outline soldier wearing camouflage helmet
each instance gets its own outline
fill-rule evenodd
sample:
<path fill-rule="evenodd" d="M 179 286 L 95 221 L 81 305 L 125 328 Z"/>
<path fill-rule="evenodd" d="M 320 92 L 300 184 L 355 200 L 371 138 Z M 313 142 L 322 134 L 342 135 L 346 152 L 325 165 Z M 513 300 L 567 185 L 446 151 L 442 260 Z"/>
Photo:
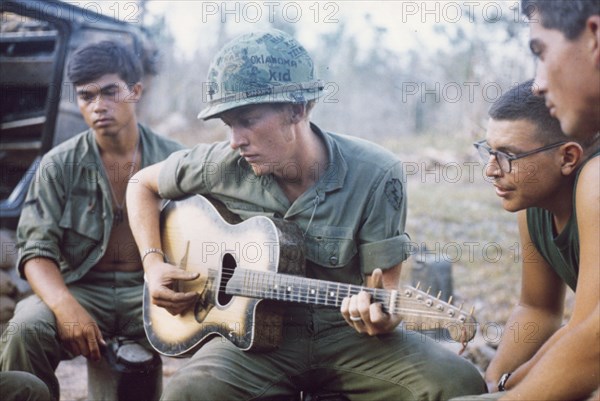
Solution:
<path fill-rule="evenodd" d="M 254 32 L 230 42 L 215 57 L 208 71 L 207 95 L 208 105 L 197 117 L 205 119 L 215 118 L 220 113 L 238 107 L 251 104 L 274 103 L 303 103 L 317 99 L 323 87 L 322 83 L 315 78 L 313 62 L 306 50 L 293 38 L 279 32 Z"/>
<path fill-rule="evenodd" d="M 216 302 L 194 292 L 178 293 L 171 290 L 173 282 L 198 280 L 200 274 L 185 272 L 164 261 L 159 230 L 159 205 L 161 198 L 176 199 L 192 194 L 206 195 L 221 201 L 227 208 L 245 220 L 254 216 L 274 216 L 296 224 L 304 236 L 306 275 L 312 278 L 369 287 L 397 288 L 402 262 L 408 257 L 409 237 L 405 232 L 406 194 L 401 162 L 395 155 L 370 142 L 322 130 L 308 118 L 324 86 L 315 78 L 313 62 L 306 51 L 294 38 L 280 31 L 270 30 L 243 35 L 224 46 L 211 65 L 206 86 L 207 107 L 199 113 L 202 119 L 219 118 L 230 128 L 230 141 L 198 145 L 192 149 L 175 154 L 166 161 L 142 170 L 134 178 L 140 185 L 130 186 L 127 202 L 137 243 L 143 256 L 148 289 L 152 303 L 176 315 L 208 302 Z M 470 363 L 429 340 L 396 329 L 401 320 L 399 316 L 382 312 L 381 304 L 370 303 L 370 295 L 364 291 L 344 299 L 339 309 L 298 303 L 284 303 L 284 337 L 275 351 L 246 352 L 221 338 L 209 339 L 170 380 L 163 394 L 164 399 L 248 400 L 253 399 L 295 399 L 301 391 L 341 394 L 351 399 L 378 400 L 431 400 L 481 392 L 485 387 L 481 376 Z"/>

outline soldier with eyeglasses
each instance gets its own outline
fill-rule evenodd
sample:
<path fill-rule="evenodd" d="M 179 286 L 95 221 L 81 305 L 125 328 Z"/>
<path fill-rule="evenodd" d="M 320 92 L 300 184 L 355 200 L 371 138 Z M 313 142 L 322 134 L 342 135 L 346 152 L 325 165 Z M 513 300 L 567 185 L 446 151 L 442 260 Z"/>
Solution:
<path fill-rule="evenodd" d="M 573 344 L 570 338 L 581 334 L 580 323 L 592 313 L 598 302 L 599 287 L 598 264 L 589 259 L 590 255 L 580 253 L 585 242 L 598 226 L 598 221 L 586 219 L 585 209 L 586 195 L 576 188 L 581 179 L 582 170 L 590 160 L 590 156 L 598 154 L 598 141 L 576 140 L 565 135 L 558 120 L 552 117 L 542 98 L 532 92 L 533 79 L 515 87 L 502 96 L 490 109 L 486 138 L 474 144 L 485 166 L 485 173 L 491 180 L 505 210 L 518 213 L 522 266 L 522 287 L 519 301 L 506 324 L 511 330 L 502 339 L 497 352 L 484 375 L 491 394 L 463 398 L 459 400 L 528 400 L 583 399 L 597 387 L 598 372 L 592 368 L 581 370 L 581 357 L 585 357 L 585 349 L 593 344 L 584 342 Z M 576 303 L 570 320 L 563 326 L 564 301 L 567 287 L 576 292 Z M 549 379 L 554 373 L 548 370 L 551 365 L 556 372 L 579 371 L 577 381 L 568 383 L 558 379 Z"/>
<path fill-rule="evenodd" d="M 586 399 L 595 389 L 595 400 L 600 392 L 600 272 L 600 159 L 598 149 L 600 134 L 600 3 L 596 0 L 521 0 L 521 9 L 528 19 L 530 30 L 530 49 L 536 59 L 536 73 L 533 93 L 541 97 L 551 116 L 557 119 L 566 136 L 581 141 L 585 149 L 584 160 L 576 171 L 574 184 L 567 193 L 559 192 L 544 200 L 547 208 L 555 206 L 571 212 L 571 230 L 559 228 L 556 213 L 551 213 L 553 220 L 547 220 L 546 248 L 531 247 L 534 257 L 525 267 L 531 272 L 527 276 L 535 279 L 537 260 L 548 261 L 540 256 L 540 249 L 552 250 L 563 255 L 568 254 L 577 260 L 575 275 L 576 294 L 574 310 L 567 324 L 555 332 L 540 348 L 534 347 L 536 352 L 522 358 L 528 361 L 517 368 L 517 361 L 510 366 L 509 350 L 520 347 L 505 340 L 486 374 L 486 379 L 499 379 L 499 387 L 509 390 L 501 399 L 548 400 Z M 548 321 L 553 315 L 558 327 L 562 313 L 562 292 L 553 294 L 542 281 L 536 290 L 532 282 L 527 288 L 524 282 L 519 310 L 535 307 L 539 299 L 556 302 L 550 304 L 555 313 L 546 317 Z M 503 149 L 486 149 L 484 143 L 476 145 L 479 152 L 487 159 L 497 160 L 503 171 L 510 171 L 517 158 L 499 152 Z M 561 154 L 567 144 L 556 145 L 559 149 L 538 148 L 541 154 Z M 567 234 L 574 232 L 578 237 L 572 243 L 560 246 Z M 526 322 L 525 318 L 516 312 L 512 321 Z M 533 287 L 535 298 L 527 298 L 526 290 Z M 532 153 L 515 155 L 521 162 Z M 545 272 L 540 278 L 546 278 L 551 273 Z M 536 183 L 531 183 L 530 188 L 537 188 Z M 527 349 L 525 343 L 519 349 Z"/>
<path fill-rule="evenodd" d="M 529 399 L 572 399 L 586 397 L 591 390 L 596 389 L 594 400 L 600 393 L 600 299 L 600 272 L 600 158 L 597 150 L 600 137 L 600 2 L 596 0 L 521 0 L 522 12 L 529 18 L 530 36 L 530 49 L 536 59 L 536 69 L 534 93 L 542 97 L 551 115 L 559 120 L 562 129 L 567 136 L 581 140 L 588 148 L 588 159 L 580 169 L 575 187 L 580 260 L 575 307 L 571 318 L 561 336 L 547 353 L 536 362 L 535 366 L 522 380 L 523 374 L 514 374 L 507 383 L 507 388 L 515 388 L 509 393 L 512 398 Z"/>

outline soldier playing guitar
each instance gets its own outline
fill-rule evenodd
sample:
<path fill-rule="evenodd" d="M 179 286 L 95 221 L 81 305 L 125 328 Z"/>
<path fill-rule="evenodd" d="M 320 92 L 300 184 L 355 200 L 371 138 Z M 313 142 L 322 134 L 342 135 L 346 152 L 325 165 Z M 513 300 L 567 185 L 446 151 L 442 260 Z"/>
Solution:
<path fill-rule="evenodd" d="M 146 275 L 147 301 L 171 315 L 202 321 L 207 315 L 197 303 L 203 289 L 222 291 L 209 314 L 239 300 L 228 298 L 254 280 L 266 280 L 267 288 L 260 291 L 285 293 L 274 277 L 240 276 L 250 271 L 245 265 L 266 256 L 251 246 L 252 242 L 269 251 L 273 238 L 251 233 L 245 243 L 220 244 L 221 239 L 194 241 L 195 234 L 183 235 L 175 249 L 167 249 L 161 238 L 159 211 L 161 198 L 178 199 L 194 194 L 209 195 L 246 222 L 257 216 L 278 218 L 295 224 L 305 245 L 306 277 L 324 282 L 397 291 L 401 264 L 408 256 L 409 237 L 404 231 L 406 215 L 406 196 L 401 162 L 393 154 L 372 143 L 355 138 L 327 132 L 310 122 L 309 115 L 323 89 L 323 83 L 315 78 L 312 59 L 295 39 L 281 31 L 269 30 L 242 35 L 224 46 L 214 59 L 208 74 L 208 105 L 198 116 L 204 119 L 219 118 L 231 129 L 229 142 L 196 145 L 136 174 L 139 185 L 129 185 L 127 199 L 134 235 L 141 252 Z M 343 394 L 350 399 L 387 400 L 435 400 L 484 391 L 485 384 L 472 364 L 431 341 L 398 329 L 403 314 L 389 312 L 371 291 L 348 291 L 336 308 L 312 303 L 283 303 L 283 336 L 277 348 L 260 352 L 247 352 L 217 336 L 203 343 L 188 363 L 172 377 L 162 396 L 166 399 L 288 399 L 301 391 L 317 390 Z M 211 276 L 189 268 L 208 254 L 224 255 L 214 268 L 222 271 Z M 180 219 L 200 232 L 215 229 L 216 221 L 198 216 Z M 236 321 L 226 322 L 235 338 Z M 179 256 L 165 264 L 165 253 Z M 311 287 L 305 282 L 305 296 L 310 297 Z M 223 277 L 228 272 L 234 272 L 228 283 Z M 181 282 L 181 291 L 175 291 L 174 284 Z M 215 277 L 217 286 L 208 282 Z"/>

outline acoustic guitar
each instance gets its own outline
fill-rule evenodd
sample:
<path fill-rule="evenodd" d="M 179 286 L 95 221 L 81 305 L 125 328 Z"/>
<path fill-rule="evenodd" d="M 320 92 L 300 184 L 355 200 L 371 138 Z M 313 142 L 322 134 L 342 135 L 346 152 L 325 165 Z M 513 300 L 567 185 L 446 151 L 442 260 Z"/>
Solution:
<path fill-rule="evenodd" d="M 197 280 L 178 282 L 178 291 L 196 291 L 200 296 L 194 308 L 175 316 L 151 303 L 148 287 L 144 286 L 143 303 L 143 317 L 145 331 L 150 343 L 159 353 L 169 356 L 183 356 L 194 352 L 213 336 L 221 335 L 242 350 L 267 350 L 276 347 L 282 339 L 282 313 L 286 302 L 295 302 L 340 308 L 343 299 L 363 290 L 369 292 L 374 302 L 380 302 L 385 312 L 402 315 L 404 328 L 413 330 L 447 329 L 451 339 L 465 343 L 475 335 L 476 322 L 472 315 L 417 288 L 405 286 L 397 290 L 376 289 L 342 283 L 324 281 L 303 277 L 305 264 L 303 236 L 297 225 L 280 219 L 256 216 L 243 221 L 215 200 L 196 195 L 183 200 L 169 202 L 161 213 L 161 233 L 162 245 L 169 262 L 184 270 L 201 273 Z"/>

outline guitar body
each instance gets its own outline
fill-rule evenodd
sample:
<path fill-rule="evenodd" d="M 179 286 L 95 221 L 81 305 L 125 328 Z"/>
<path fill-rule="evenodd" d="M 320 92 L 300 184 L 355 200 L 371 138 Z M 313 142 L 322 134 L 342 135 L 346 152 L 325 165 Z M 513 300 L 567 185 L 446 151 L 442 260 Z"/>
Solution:
<path fill-rule="evenodd" d="M 280 341 L 282 334 L 282 302 L 231 295 L 225 292 L 226 285 L 236 267 L 262 272 L 278 272 L 304 276 L 304 252 L 302 234 L 296 225 L 280 220 L 259 216 L 243 221 L 227 210 L 225 206 L 214 200 L 196 195 L 183 200 L 169 202 L 161 213 L 161 236 L 163 249 L 170 263 L 182 269 L 201 274 L 198 279 L 188 282 L 180 282 L 177 290 L 185 292 L 192 291 L 199 293 L 199 298 L 193 310 L 174 316 L 165 310 L 152 304 L 147 284 L 144 288 L 143 303 L 143 316 L 145 332 L 152 346 L 159 352 L 168 356 L 183 356 L 196 350 L 214 336 L 220 335 L 243 350 L 262 350 L 274 348 Z"/>
<path fill-rule="evenodd" d="M 170 263 L 184 270 L 199 273 L 200 277 L 192 281 L 180 281 L 174 290 L 184 292 L 196 292 L 199 296 L 194 308 L 175 316 L 152 304 L 148 288 L 144 286 L 143 305 L 144 328 L 150 343 L 159 352 L 168 356 L 182 356 L 193 352 L 214 336 L 221 336 L 243 350 L 267 350 L 278 346 L 282 336 L 282 302 L 295 302 L 340 308 L 344 298 L 366 291 L 370 293 L 372 301 L 380 303 L 384 312 L 395 314 L 401 317 L 406 328 L 413 330 L 447 329 L 451 338 L 464 344 L 475 336 L 477 324 L 471 313 L 467 314 L 462 309 L 440 299 L 409 285 L 390 290 L 364 287 L 345 283 L 319 280 L 305 277 L 303 234 L 295 224 L 262 216 L 252 217 L 243 221 L 218 202 L 198 195 L 181 201 L 170 202 L 161 213 L 161 236 L 163 249 Z"/>

